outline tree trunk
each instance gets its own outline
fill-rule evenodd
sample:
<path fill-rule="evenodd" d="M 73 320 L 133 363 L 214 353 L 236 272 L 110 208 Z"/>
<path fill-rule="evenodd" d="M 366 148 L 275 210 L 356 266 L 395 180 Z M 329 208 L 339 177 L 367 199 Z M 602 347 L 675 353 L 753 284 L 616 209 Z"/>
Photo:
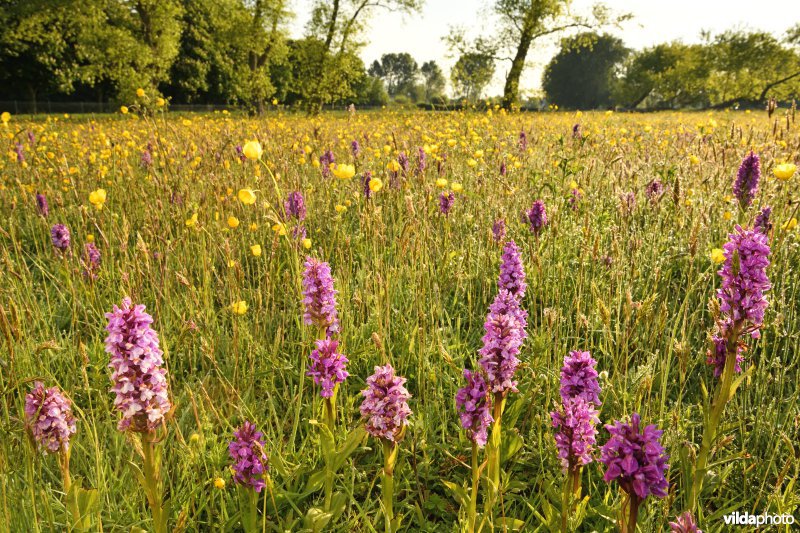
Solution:
<path fill-rule="evenodd" d="M 37 114 L 37 104 L 36 89 L 33 84 L 28 84 L 27 89 L 28 87 L 28 92 L 29 96 L 32 106 L 32 114 Z"/>
<path fill-rule="evenodd" d="M 505 84 L 502 104 L 505 109 L 511 109 L 512 106 L 516 105 L 519 99 L 519 86 L 521 75 L 524 69 L 525 64 L 528 51 L 532 42 L 532 30 L 523 27 L 523 32 L 509 71 L 507 75 Z"/>

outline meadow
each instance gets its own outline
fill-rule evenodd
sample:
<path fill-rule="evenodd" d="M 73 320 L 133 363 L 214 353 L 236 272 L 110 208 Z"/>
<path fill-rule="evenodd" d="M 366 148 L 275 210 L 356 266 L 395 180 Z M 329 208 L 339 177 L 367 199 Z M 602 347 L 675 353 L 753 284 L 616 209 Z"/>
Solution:
<path fill-rule="evenodd" d="M 787 171 L 800 157 L 800 129 L 792 110 L 653 113 L 507 113 L 495 108 L 446 113 L 379 111 L 307 116 L 278 111 L 265 115 L 143 113 L 131 110 L 111 116 L 3 117 L 0 188 L 0 531 L 616 531 L 663 531 L 688 509 L 703 531 L 729 531 L 722 517 L 734 512 L 798 515 L 800 462 L 800 305 L 797 173 Z M 515 371 L 516 391 L 506 388 L 485 448 L 462 426 L 455 398 L 466 369 L 477 370 L 506 243 L 515 241 L 528 286 L 514 300 L 528 315 Z M 155 428 L 119 430 L 106 339 L 109 313 L 127 297 L 147 308 L 162 351 L 170 407 Z M 716 375 L 708 359 L 720 313 L 721 268 L 740 265 L 724 246 L 739 223 L 748 232 L 765 206 L 772 211 L 760 230 L 770 247 L 766 309 L 757 338 L 742 334 L 742 373 Z M 659 440 L 668 456 L 665 495 L 644 498 L 630 530 L 630 489 L 603 479 L 609 465 L 599 455 L 611 436 L 604 424 L 630 420 L 633 413 L 664 431 Z M 591 352 L 598 376 L 596 442 L 583 465 L 563 471 L 551 412 L 559 410 L 562 364 L 571 351 Z M 365 432 L 360 407 L 374 367 L 388 364 L 407 381 L 408 424 L 383 437 Z M 68 446 L 44 454 L 25 411 L 26 398 L 37 382 L 62 390 L 76 421 Z M 268 471 L 241 482 L 228 452 L 235 433 L 248 420 L 262 433 Z M 327 399 L 307 372 L 327 326 L 350 373 Z M 338 328 L 308 311 L 308 257 L 331 265 Z M 738 170 L 751 151 L 760 159 L 761 179 L 748 206 L 733 193 Z M 711 403 L 725 380 L 731 393 L 709 438 L 702 487 L 693 482 L 715 410 Z M 69 246 L 56 246 L 51 230 L 58 223 L 69 229 Z M 546 224 L 527 213 L 538 200 L 546 210 Z M 72 478 L 64 490 L 65 457 Z M 574 471 L 579 482 L 566 488 Z"/>

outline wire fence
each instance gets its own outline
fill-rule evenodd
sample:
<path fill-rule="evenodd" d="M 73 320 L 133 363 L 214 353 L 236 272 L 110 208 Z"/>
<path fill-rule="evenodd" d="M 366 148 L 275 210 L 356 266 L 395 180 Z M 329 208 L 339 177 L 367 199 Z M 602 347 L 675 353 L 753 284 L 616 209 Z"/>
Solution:
<path fill-rule="evenodd" d="M 0 112 L 7 111 L 17 115 L 54 114 L 106 114 L 119 112 L 120 108 L 119 104 L 107 102 L 73 102 L 49 101 L 0 100 Z M 203 112 L 207 113 L 216 111 L 241 112 L 249 112 L 252 108 L 240 105 L 212 104 L 169 104 L 169 110 L 175 112 Z M 327 104 L 322 107 L 327 111 L 345 111 L 349 108 L 348 104 Z M 264 112 L 292 109 L 303 110 L 300 108 L 270 105 L 264 107 Z M 382 105 L 356 105 L 357 110 L 364 110 L 381 109 Z"/>

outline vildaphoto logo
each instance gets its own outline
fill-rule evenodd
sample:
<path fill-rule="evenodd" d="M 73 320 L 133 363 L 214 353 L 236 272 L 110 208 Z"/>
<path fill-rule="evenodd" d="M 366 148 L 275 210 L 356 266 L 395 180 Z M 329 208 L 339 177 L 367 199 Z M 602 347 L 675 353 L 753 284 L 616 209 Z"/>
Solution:
<path fill-rule="evenodd" d="M 737 511 L 723 516 L 725 525 L 754 525 L 758 526 L 767 525 L 791 525 L 795 524 L 795 519 L 793 515 L 789 514 L 769 514 L 765 512 L 758 514 L 751 514 L 748 512 L 741 513 Z"/>

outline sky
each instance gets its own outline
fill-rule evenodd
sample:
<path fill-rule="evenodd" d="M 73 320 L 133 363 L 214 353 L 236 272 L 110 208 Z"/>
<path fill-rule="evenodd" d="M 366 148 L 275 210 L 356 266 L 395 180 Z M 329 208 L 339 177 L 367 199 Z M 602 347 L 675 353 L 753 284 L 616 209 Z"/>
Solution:
<path fill-rule="evenodd" d="M 605 0 L 605 4 L 617 13 L 630 13 L 634 17 L 619 29 L 610 29 L 609 33 L 619 36 L 629 48 L 639 49 L 662 42 L 680 40 L 686 43 L 701 42 L 700 32 L 704 30 L 716 33 L 732 28 L 768 31 L 780 38 L 788 28 L 800 21 L 800 1 L 796 0 L 658 0 Z M 393 52 L 409 52 L 419 64 L 434 59 L 443 69 L 448 80 L 450 68 L 457 59 L 449 52 L 443 39 L 452 25 L 462 27 L 470 34 L 491 34 L 490 0 L 426 0 L 421 11 L 410 16 L 380 9 L 374 11 L 362 40 L 367 43 L 360 54 L 367 67 L 383 54 Z M 540 87 L 543 68 L 557 51 L 557 38 L 545 42 L 535 43 L 528 55 L 528 67 L 523 75 L 521 86 L 523 90 L 536 91 Z M 299 0 L 295 5 L 295 17 L 290 30 L 293 36 L 300 36 L 308 19 L 308 10 L 312 0 Z M 488 96 L 501 94 L 509 62 L 498 62 L 493 80 L 486 92 Z M 588 14 L 596 0 L 573 0 L 571 12 Z"/>

